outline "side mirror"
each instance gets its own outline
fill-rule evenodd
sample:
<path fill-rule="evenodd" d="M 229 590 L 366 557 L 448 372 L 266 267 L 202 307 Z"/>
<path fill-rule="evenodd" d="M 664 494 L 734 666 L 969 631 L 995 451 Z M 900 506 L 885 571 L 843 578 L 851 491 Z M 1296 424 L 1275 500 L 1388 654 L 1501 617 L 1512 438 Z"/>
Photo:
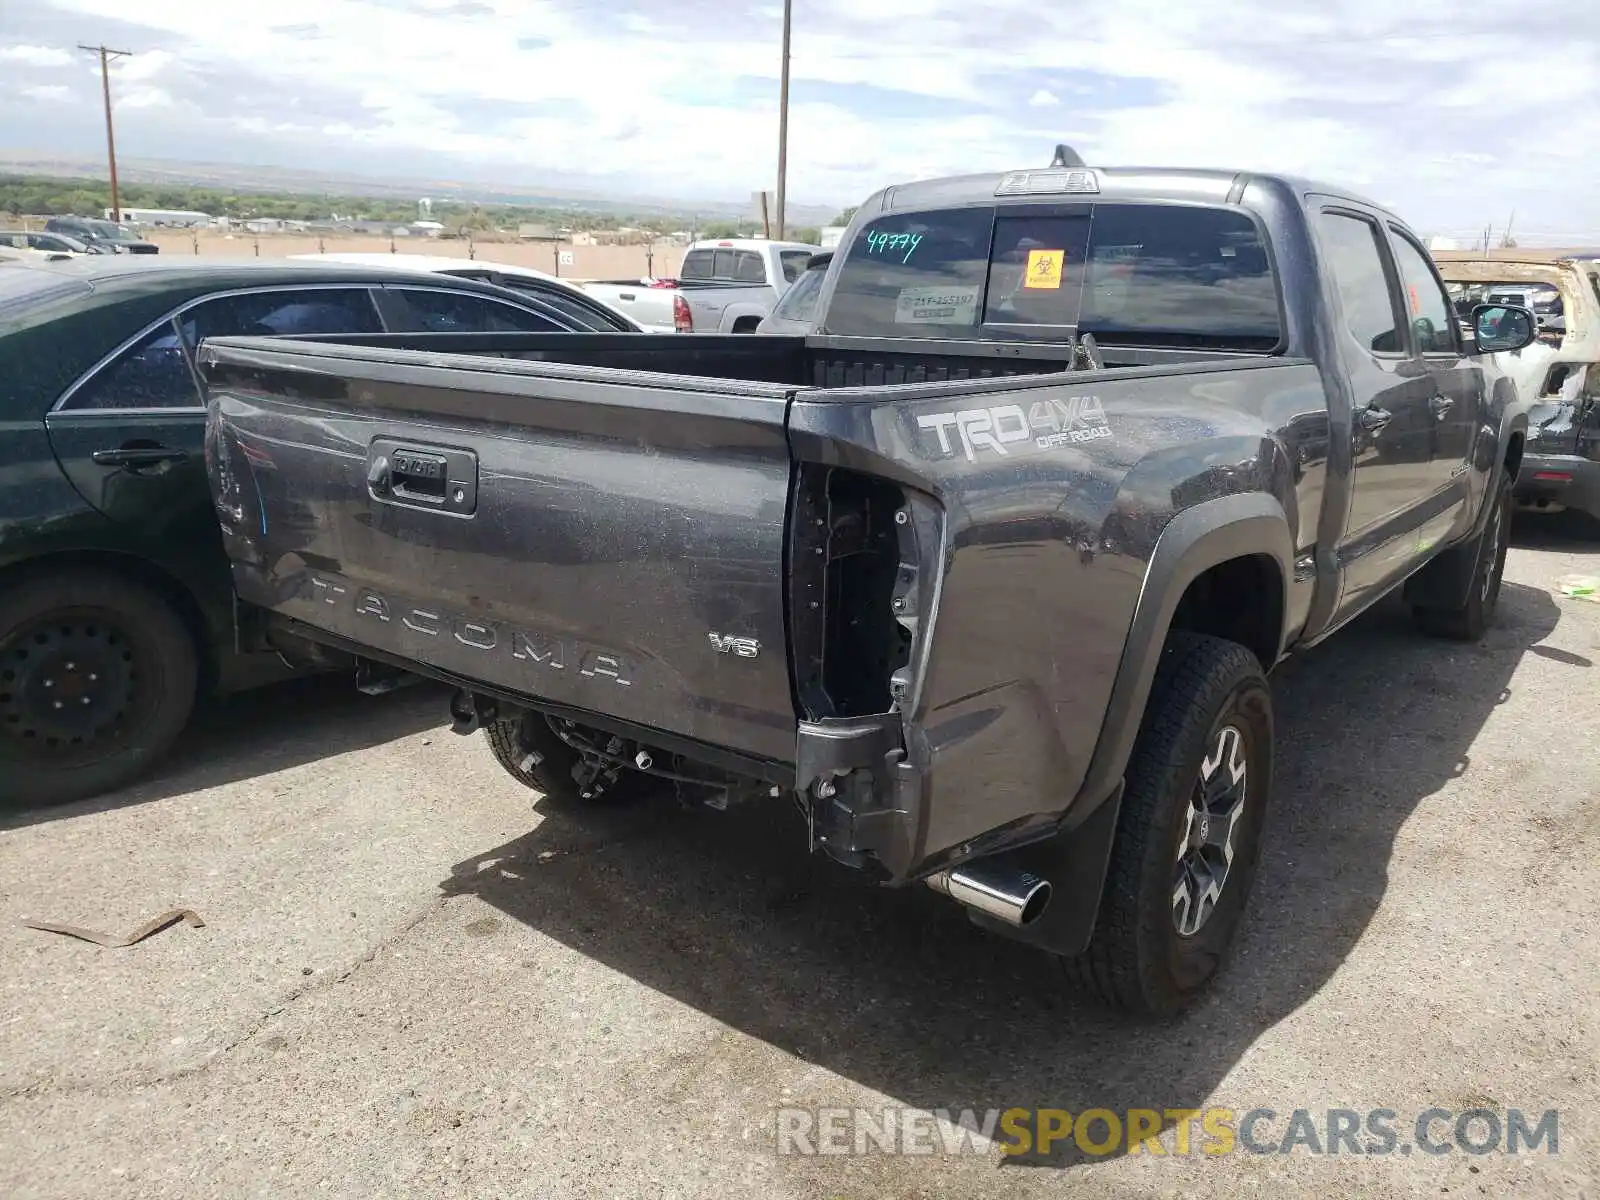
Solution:
<path fill-rule="evenodd" d="M 1496 304 L 1481 304 L 1474 307 L 1472 314 L 1472 326 L 1475 331 L 1478 353 L 1500 353 L 1517 351 L 1531 344 L 1537 336 L 1537 322 L 1534 313 L 1526 307 Z"/>

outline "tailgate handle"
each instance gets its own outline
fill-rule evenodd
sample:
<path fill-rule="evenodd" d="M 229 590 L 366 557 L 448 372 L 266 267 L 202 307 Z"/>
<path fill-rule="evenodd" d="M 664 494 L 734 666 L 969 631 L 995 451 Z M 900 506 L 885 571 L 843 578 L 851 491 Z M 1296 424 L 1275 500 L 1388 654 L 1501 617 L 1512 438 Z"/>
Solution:
<path fill-rule="evenodd" d="M 471 516 L 476 510 L 478 467 L 476 455 L 472 451 L 416 445 L 392 439 L 376 439 L 369 448 L 367 467 L 368 494 L 378 502 L 441 512 L 459 516 Z"/>

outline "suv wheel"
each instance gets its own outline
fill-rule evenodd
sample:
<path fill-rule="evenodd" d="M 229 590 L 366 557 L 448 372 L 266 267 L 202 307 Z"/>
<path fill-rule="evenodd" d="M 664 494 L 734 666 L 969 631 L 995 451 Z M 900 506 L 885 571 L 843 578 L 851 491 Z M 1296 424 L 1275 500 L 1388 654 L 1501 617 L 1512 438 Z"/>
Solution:
<path fill-rule="evenodd" d="M 0 796 L 27 804 L 50 804 L 92 797 L 135 780 L 163 756 L 186 724 L 193 707 L 197 681 L 197 658 L 192 638 L 172 608 L 160 596 L 125 578 L 94 571 L 71 571 L 30 579 L 0 594 Z"/>
<path fill-rule="evenodd" d="M 1271 693 L 1260 663 L 1247 648 L 1221 638 L 1180 632 L 1169 636 L 1128 772 L 1100 911 L 1089 949 L 1066 963 L 1070 980 L 1108 1004 L 1145 1015 L 1169 1016 L 1193 1004 L 1214 976 L 1239 925 L 1253 881 L 1271 783 L 1274 733 Z"/>

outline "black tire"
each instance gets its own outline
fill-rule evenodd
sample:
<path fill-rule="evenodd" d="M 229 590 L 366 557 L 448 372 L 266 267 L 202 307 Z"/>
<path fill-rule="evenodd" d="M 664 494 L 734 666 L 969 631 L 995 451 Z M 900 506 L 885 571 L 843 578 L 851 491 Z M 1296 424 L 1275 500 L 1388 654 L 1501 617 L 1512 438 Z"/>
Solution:
<path fill-rule="evenodd" d="M 1260 663 L 1245 646 L 1215 637 L 1179 632 L 1171 635 L 1164 649 L 1128 772 L 1100 910 L 1090 945 L 1082 955 L 1064 961 L 1069 981 L 1103 1003 L 1143 1016 L 1171 1017 L 1193 1004 L 1215 976 L 1235 935 L 1253 882 L 1271 784 L 1274 730 L 1271 692 Z M 1211 835 L 1210 820 L 1198 820 L 1197 800 L 1204 792 L 1203 764 L 1215 758 L 1214 781 L 1223 767 L 1243 763 L 1243 780 L 1230 842 L 1232 853 L 1217 897 L 1193 930 L 1180 933 L 1180 922 L 1192 914 L 1175 903 L 1180 880 L 1180 849 L 1200 834 Z"/>
<path fill-rule="evenodd" d="M 1470 583 L 1465 601 L 1456 607 L 1413 606 L 1413 615 L 1418 627 L 1428 635 L 1469 642 L 1479 641 L 1493 625 L 1503 578 L 1513 506 L 1511 479 L 1501 472 L 1491 502 L 1493 507 L 1481 532 L 1469 542 L 1444 552 L 1448 555 L 1460 555 L 1471 566 Z"/>
<path fill-rule="evenodd" d="M 27 579 L 0 594 L 0 797 L 25 805 L 47 805 L 94 797 L 142 777 L 170 748 L 192 713 L 198 680 L 197 651 L 188 629 L 167 601 L 143 585 L 111 573 L 73 569 Z"/>
<path fill-rule="evenodd" d="M 559 737 L 544 714 L 528 711 L 518 716 L 502 718 L 484 726 L 483 733 L 496 760 L 508 774 L 526 787 L 540 793 L 557 806 L 576 808 L 619 805 L 636 799 L 642 792 L 641 781 L 645 777 L 631 770 L 623 770 L 609 787 L 591 787 L 589 796 L 584 796 L 572 774 L 580 759 L 578 752 Z"/>

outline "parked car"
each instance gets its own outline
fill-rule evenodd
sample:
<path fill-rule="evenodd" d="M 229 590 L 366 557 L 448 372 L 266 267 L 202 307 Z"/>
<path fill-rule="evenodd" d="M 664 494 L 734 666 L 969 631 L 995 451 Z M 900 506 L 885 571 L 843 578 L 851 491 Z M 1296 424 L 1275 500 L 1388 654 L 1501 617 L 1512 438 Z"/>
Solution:
<path fill-rule="evenodd" d="M 237 651 L 232 588 L 203 472 L 204 407 L 192 369 L 196 347 L 207 336 L 229 333 L 396 335 L 414 330 L 468 334 L 591 330 L 595 318 L 576 319 L 574 306 L 473 281 L 383 268 L 262 260 L 161 259 L 117 255 L 89 256 L 48 264 L 0 262 L 0 559 L 0 799 L 38 803 L 89 796 L 129 782 L 159 758 L 185 724 L 197 694 L 226 693 L 285 675 L 281 644 Z"/>
<path fill-rule="evenodd" d="M 815 335 L 628 339 L 621 345 L 527 337 L 524 360 L 485 368 L 439 353 L 218 338 L 203 347 L 212 487 L 242 600 L 344 651 L 454 683 L 456 729 L 481 729 L 503 769 L 556 804 L 620 801 L 654 779 L 712 806 L 795 801 L 807 845 L 892 886 L 921 881 L 962 904 L 981 926 L 1062 956 L 1077 982 L 1118 1007 L 1164 1015 L 1194 1003 L 1221 962 L 1245 911 L 1272 785 L 1276 735 L 1268 671 L 1401 587 L 1423 632 L 1471 642 L 1494 622 L 1528 415 L 1491 357 L 1530 345 L 1536 321 L 1526 308 L 1480 306 L 1471 343 L 1459 340 L 1445 288 L 1422 243 L 1397 215 L 1347 190 L 1272 175 L 1088 167 L 1063 147 L 1051 168 L 896 185 L 860 206 L 822 282 Z"/>
<path fill-rule="evenodd" d="M 19 248 L 0 240 L 0 261 L 51 262 L 71 260 L 74 256 L 66 252 L 37 250 L 29 248 Z"/>
<path fill-rule="evenodd" d="M 1572 508 L 1600 522 L 1600 261 L 1530 254 L 1525 258 L 1482 259 L 1441 254 L 1440 268 L 1462 312 L 1478 304 L 1523 302 L 1535 309 L 1541 331 L 1536 344 L 1500 357 L 1499 367 L 1514 379 L 1521 395 L 1531 401 L 1527 447 L 1516 488 L 1516 499 L 1523 512 L 1550 514 Z"/>
<path fill-rule="evenodd" d="M 567 312 L 575 322 L 591 327 L 595 332 L 673 332 L 670 323 L 653 329 L 642 325 L 632 317 L 576 285 L 529 267 L 477 259 L 465 259 L 434 255 L 373 252 L 343 252 L 331 254 L 304 254 L 291 257 L 303 260 L 431 272 L 458 278 L 473 279 L 530 295 Z"/>
<path fill-rule="evenodd" d="M 676 280 L 629 280 L 585 281 L 584 289 L 654 328 L 672 328 L 681 333 L 752 333 L 788 287 L 803 272 L 805 262 L 821 248 L 812 245 L 756 239 L 723 239 L 697 242 L 688 249 Z"/>
<path fill-rule="evenodd" d="M 100 246 L 93 246 L 67 234 L 25 230 L 0 230 L 0 247 L 8 246 L 17 249 L 29 249 L 53 254 L 76 255 L 112 252 Z"/>
<path fill-rule="evenodd" d="M 108 220 L 70 216 L 48 218 L 45 227 L 46 232 L 66 234 L 91 246 L 117 253 L 154 255 L 159 253 L 159 245 L 138 238 L 124 226 Z"/>
<path fill-rule="evenodd" d="M 782 295 L 774 309 L 757 326 L 756 333 L 776 333 L 801 334 L 810 332 L 815 328 L 821 287 L 833 255 L 831 251 L 823 251 L 809 257 L 802 273 Z"/>

